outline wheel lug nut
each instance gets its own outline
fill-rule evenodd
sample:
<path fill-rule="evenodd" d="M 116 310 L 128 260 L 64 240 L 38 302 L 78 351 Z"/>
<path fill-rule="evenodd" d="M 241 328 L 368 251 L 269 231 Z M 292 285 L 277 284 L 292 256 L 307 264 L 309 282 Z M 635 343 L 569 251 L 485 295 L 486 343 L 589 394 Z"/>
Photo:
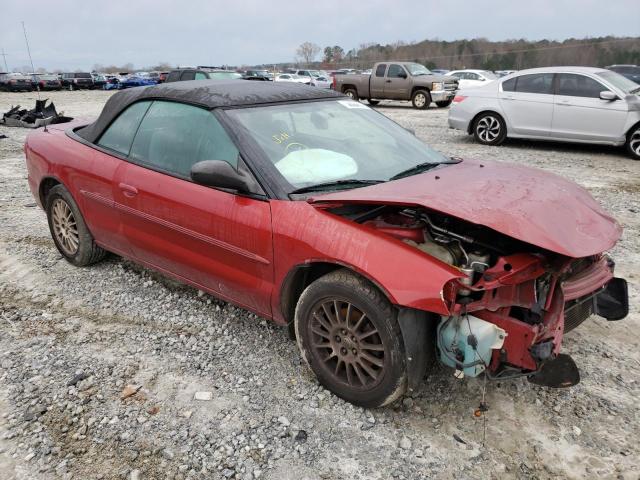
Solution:
<path fill-rule="evenodd" d="M 341 347 L 341 353 L 342 355 L 346 355 L 347 353 L 347 349 L 343 347 L 342 349 Z"/>
<path fill-rule="evenodd" d="M 346 335 L 347 333 L 348 332 L 344 329 L 341 330 L 342 335 Z"/>
<path fill-rule="evenodd" d="M 357 355 L 357 351 L 354 347 L 352 350 L 352 353 L 353 355 Z"/>
<path fill-rule="evenodd" d="M 341 338 L 340 336 L 336 336 L 335 338 L 336 342 L 341 342 Z"/>

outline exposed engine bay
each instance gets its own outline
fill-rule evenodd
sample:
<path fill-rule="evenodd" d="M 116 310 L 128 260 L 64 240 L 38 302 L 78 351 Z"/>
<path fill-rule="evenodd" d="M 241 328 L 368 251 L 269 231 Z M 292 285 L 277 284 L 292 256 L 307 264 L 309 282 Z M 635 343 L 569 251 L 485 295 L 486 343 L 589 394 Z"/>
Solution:
<path fill-rule="evenodd" d="M 457 377 L 475 377 L 485 372 L 490 379 L 499 379 L 526 376 L 536 383 L 556 387 L 572 386 L 580 380 L 576 365 L 568 356 L 560 354 L 561 341 L 566 328 L 564 322 L 566 308 L 577 314 L 569 328 L 574 328 L 595 313 L 610 319 L 624 318 L 628 309 L 625 280 L 613 278 L 614 263 L 605 255 L 576 259 L 563 256 L 506 236 L 488 228 L 422 208 L 379 205 L 345 205 L 332 209 L 332 213 L 340 215 L 395 239 L 457 269 L 459 276 L 442 287 L 442 297 L 450 314 L 439 316 L 436 332 L 437 352 L 442 363 L 455 369 Z"/>

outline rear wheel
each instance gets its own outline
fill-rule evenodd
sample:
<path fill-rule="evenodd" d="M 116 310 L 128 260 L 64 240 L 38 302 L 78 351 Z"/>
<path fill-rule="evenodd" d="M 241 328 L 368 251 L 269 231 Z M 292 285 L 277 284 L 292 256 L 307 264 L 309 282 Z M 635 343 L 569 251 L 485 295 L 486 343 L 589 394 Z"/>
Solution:
<path fill-rule="evenodd" d="M 452 102 L 452 99 L 451 99 L 444 101 L 440 101 L 436 102 L 437 107 L 441 108 L 445 108 L 449 106 Z"/>
<path fill-rule="evenodd" d="M 358 95 L 356 90 L 352 88 L 348 88 L 343 91 L 343 92 L 345 95 L 356 101 L 358 101 L 359 100 Z"/>
<path fill-rule="evenodd" d="M 473 127 L 473 135 L 477 142 L 486 145 L 500 145 L 506 137 L 506 126 L 504 121 L 500 115 L 492 112 L 487 112 L 478 116 L 475 121 Z"/>
<path fill-rule="evenodd" d="M 418 90 L 412 94 L 412 104 L 414 108 L 419 109 L 426 109 L 430 107 L 431 101 L 431 97 L 429 92 L 425 90 Z"/>
<path fill-rule="evenodd" d="M 376 287 L 364 279 L 345 269 L 340 269 L 321 277 L 306 288 L 298 302 L 295 314 L 295 328 L 298 345 L 302 355 L 322 385 L 338 396 L 354 404 L 364 407 L 378 407 L 392 402 L 406 391 L 407 382 L 404 344 L 394 308 Z"/>
<path fill-rule="evenodd" d="M 640 125 L 637 125 L 629 132 L 626 145 L 627 150 L 631 157 L 635 160 L 640 160 Z"/>
<path fill-rule="evenodd" d="M 55 244 L 61 254 L 72 264 L 78 266 L 86 266 L 101 260 L 106 255 L 106 251 L 97 245 L 87 227 L 75 201 L 65 187 L 61 185 L 57 185 L 50 190 L 46 200 L 46 209 L 50 231 Z"/>

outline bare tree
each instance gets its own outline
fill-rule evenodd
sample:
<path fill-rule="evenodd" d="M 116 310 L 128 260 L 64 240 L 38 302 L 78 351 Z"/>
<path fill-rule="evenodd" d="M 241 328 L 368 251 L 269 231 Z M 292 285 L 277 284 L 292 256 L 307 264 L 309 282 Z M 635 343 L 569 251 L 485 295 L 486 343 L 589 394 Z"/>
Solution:
<path fill-rule="evenodd" d="M 320 47 L 316 44 L 309 42 L 305 42 L 300 45 L 296 51 L 297 56 L 303 60 L 305 64 L 310 64 L 315 58 L 320 51 Z"/>

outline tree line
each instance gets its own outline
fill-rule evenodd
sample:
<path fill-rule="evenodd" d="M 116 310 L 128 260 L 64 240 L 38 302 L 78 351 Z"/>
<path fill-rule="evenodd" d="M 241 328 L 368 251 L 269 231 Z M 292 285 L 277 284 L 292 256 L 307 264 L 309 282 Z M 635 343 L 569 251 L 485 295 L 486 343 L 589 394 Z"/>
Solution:
<path fill-rule="evenodd" d="M 431 68 L 457 69 L 466 68 L 493 70 L 517 70 L 534 67 L 562 65 L 585 66 L 597 66 L 602 67 L 613 64 L 640 64 L 640 37 L 616 37 L 608 36 L 604 37 L 555 41 L 547 40 L 531 41 L 523 39 L 499 41 L 490 41 L 483 38 L 450 41 L 432 40 L 410 43 L 399 41 L 391 44 L 363 43 L 357 48 L 346 51 L 340 46 L 328 46 L 323 49 L 318 45 L 311 42 L 304 42 L 296 51 L 296 62 L 325 68 L 347 66 L 357 68 L 370 68 L 373 63 L 387 60 L 413 61 Z M 322 51 L 322 58 L 318 57 Z"/>

